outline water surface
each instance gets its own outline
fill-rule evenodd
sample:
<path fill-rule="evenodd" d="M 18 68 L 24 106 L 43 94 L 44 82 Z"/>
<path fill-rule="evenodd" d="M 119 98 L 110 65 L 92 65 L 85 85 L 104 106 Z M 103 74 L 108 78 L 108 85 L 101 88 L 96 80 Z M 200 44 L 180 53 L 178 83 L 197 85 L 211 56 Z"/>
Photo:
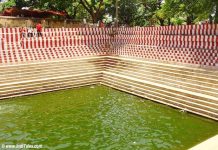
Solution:
<path fill-rule="evenodd" d="M 178 110 L 131 95 L 103 86 L 91 86 L 41 94 L 16 98 L 0 101 L 0 148 L 2 144 L 42 144 L 44 149 L 56 150 L 60 149 L 79 150 L 135 150 L 181 150 L 189 148 L 200 142 L 201 142 L 214 135 L 218 134 L 218 123 L 214 121 L 200 117 L 187 113 L 183 113 Z"/>

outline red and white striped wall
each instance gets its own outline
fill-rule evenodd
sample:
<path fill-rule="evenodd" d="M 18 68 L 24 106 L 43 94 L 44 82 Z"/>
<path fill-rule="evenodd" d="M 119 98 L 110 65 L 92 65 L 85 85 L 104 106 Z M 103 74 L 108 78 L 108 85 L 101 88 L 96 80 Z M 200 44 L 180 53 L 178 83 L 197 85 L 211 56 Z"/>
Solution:
<path fill-rule="evenodd" d="M 218 25 L 203 24 L 205 25 L 190 25 L 174 26 L 152 27 L 115 28 L 111 29 L 112 28 L 46 28 L 42 30 L 43 37 L 27 37 L 21 38 L 20 28 L 0 28 L 0 63 L 16 63 L 30 61 L 45 60 L 75 57 L 79 57 L 97 55 L 105 55 L 105 45 L 112 44 L 111 54 L 116 55 L 120 55 L 130 57 L 138 57 L 152 59 L 193 64 L 197 64 L 209 66 L 213 66 L 217 65 L 218 33 Z M 111 36 L 114 30 L 116 34 Z"/>

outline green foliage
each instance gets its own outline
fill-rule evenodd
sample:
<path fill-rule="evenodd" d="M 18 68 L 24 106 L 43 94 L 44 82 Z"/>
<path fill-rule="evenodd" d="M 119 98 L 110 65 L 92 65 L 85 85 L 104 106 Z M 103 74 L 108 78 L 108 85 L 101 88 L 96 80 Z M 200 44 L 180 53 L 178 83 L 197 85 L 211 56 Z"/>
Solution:
<path fill-rule="evenodd" d="M 156 15 L 161 18 L 163 19 L 172 18 L 174 23 L 177 24 L 176 18 L 179 19 L 179 25 L 183 19 L 187 24 L 192 23 L 196 23 L 202 21 L 208 20 L 210 16 L 213 12 L 214 10 L 214 6 L 216 6 L 216 10 L 218 9 L 218 5 L 215 4 L 216 0 L 165 0 L 165 3 L 161 5 L 161 9 L 157 10 Z"/>
<path fill-rule="evenodd" d="M 7 2 L 1 3 L 0 4 L 0 12 L 4 11 L 4 9 L 12 7 L 16 5 L 15 1 L 13 0 L 8 0 Z"/>
<path fill-rule="evenodd" d="M 38 1 L 38 0 L 33 1 L 35 0 L 15 0 L 16 6 L 16 7 L 20 8 L 25 7 L 32 7 L 36 5 Z"/>
<path fill-rule="evenodd" d="M 161 25 L 182 24 L 186 24 L 197 23 L 201 21 L 210 20 L 210 21 L 214 20 L 218 24 L 218 0 L 119 0 L 119 24 L 126 24 L 131 26 L 140 25 L 138 26 L 153 25 Z M 64 11 L 68 13 L 68 17 L 74 19 L 81 19 L 85 18 L 88 20 L 92 20 L 93 23 L 103 19 L 109 22 L 115 18 L 115 4 L 116 0 L 51 0 L 10 0 L 4 3 L 0 3 L 0 11 L 2 11 L 6 8 L 11 7 L 16 5 L 18 8 L 27 7 L 40 9 L 45 10 L 51 10 Z"/>
<path fill-rule="evenodd" d="M 3 3 L 0 3 L 0 12 L 3 12 L 4 8 L 3 7 Z"/>
<path fill-rule="evenodd" d="M 112 1 L 110 0 L 80 0 L 80 2 L 84 8 L 90 15 L 92 19 L 93 23 L 95 23 L 99 20 L 102 20 L 104 15 L 106 14 L 107 10 L 107 9 L 112 3 Z"/>
<path fill-rule="evenodd" d="M 138 1 L 136 0 L 121 0 L 119 3 L 119 19 L 118 19 L 121 24 L 123 24 L 134 25 L 135 23 L 136 18 L 138 10 L 139 9 L 137 5 Z"/>
<path fill-rule="evenodd" d="M 91 20 L 91 16 L 90 15 L 79 2 L 77 8 L 78 9 L 71 7 L 73 11 L 70 12 L 71 13 L 76 13 L 74 19 L 77 18 L 75 19 L 80 19 L 80 20 L 85 18 L 86 19 L 90 21 Z M 70 15 L 73 16 L 73 14 Z M 69 15 L 69 11 L 68 13 Z"/>

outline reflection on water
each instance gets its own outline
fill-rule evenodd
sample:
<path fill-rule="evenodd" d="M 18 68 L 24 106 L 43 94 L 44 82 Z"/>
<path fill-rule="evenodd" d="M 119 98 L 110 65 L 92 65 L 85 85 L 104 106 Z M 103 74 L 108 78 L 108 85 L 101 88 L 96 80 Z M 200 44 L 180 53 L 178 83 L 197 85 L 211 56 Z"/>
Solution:
<path fill-rule="evenodd" d="M 188 114 L 179 112 L 179 110 L 174 109 L 118 91 L 102 86 L 90 86 L 71 90 L 67 90 L 17 98 L 11 101 L 6 100 L 0 102 L 0 144 L 42 144 L 44 149 L 49 149 L 53 150 L 60 149 L 76 149 L 80 150 L 87 149 L 87 150 L 104 149 L 108 150 L 115 149 L 127 149 L 165 150 L 179 150 L 186 149 L 218 133 L 218 123 L 214 121 Z"/>

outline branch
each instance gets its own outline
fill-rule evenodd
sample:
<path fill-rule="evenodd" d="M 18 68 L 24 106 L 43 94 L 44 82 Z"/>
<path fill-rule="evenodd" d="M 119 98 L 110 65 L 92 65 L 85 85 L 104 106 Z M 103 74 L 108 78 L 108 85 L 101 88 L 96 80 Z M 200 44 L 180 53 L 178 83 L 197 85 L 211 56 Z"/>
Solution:
<path fill-rule="evenodd" d="M 100 0 L 100 2 L 99 6 L 97 10 L 97 12 L 99 12 L 101 7 L 103 4 L 103 0 Z"/>
<path fill-rule="evenodd" d="M 93 11 L 91 5 L 85 0 L 80 0 L 80 2 L 87 11 L 91 14 L 93 13 Z"/>

